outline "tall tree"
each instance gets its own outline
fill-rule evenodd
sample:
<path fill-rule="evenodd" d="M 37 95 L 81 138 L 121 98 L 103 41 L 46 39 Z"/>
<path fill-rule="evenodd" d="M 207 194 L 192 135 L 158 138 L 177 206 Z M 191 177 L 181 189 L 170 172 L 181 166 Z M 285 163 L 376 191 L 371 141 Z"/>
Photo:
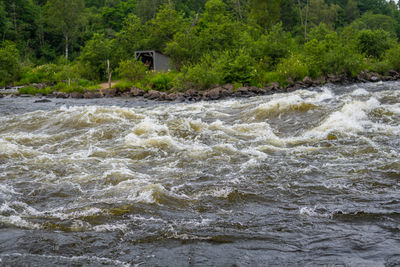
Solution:
<path fill-rule="evenodd" d="M 269 28 L 280 20 L 280 8 L 281 0 L 252 0 L 250 4 L 250 11 L 249 18 L 256 23 L 265 29 Z"/>
<path fill-rule="evenodd" d="M 65 46 L 65 56 L 68 61 L 69 55 L 69 47 L 70 43 L 74 41 L 78 34 L 80 29 L 84 23 L 84 9 L 85 5 L 83 0 L 49 0 L 46 5 L 46 9 L 47 21 L 48 25 L 58 32 L 62 34 L 64 38 Z"/>

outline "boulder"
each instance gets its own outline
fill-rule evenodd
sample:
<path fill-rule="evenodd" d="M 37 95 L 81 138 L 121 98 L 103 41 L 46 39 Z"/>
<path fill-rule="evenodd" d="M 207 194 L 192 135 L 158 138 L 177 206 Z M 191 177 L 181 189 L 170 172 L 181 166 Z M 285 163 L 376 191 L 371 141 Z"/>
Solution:
<path fill-rule="evenodd" d="M 92 91 L 88 90 L 85 90 L 85 94 L 84 92 L 83 97 L 86 99 L 90 99 L 101 98 L 102 96 L 103 95 L 99 92 Z"/>
<path fill-rule="evenodd" d="M 311 77 L 308 76 L 304 77 L 303 82 L 303 83 L 308 86 L 312 86 L 314 83 L 314 82 Z"/>
<path fill-rule="evenodd" d="M 65 99 L 69 97 L 69 94 L 64 92 L 56 92 L 54 93 L 56 98 L 60 98 Z"/>
<path fill-rule="evenodd" d="M 133 97 L 141 96 L 145 95 L 145 91 L 135 87 L 133 88 L 132 89 L 131 87 L 130 92 Z"/>
<path fill-rule="evenodd" d="M 400 75 L 397 71 L 393 70 L 389 70 L 388 72 L 389 76 L 391 76 L 395 79 L 399 79 L 400 77 Z"/>
<path fill-rule="evenodd" d="M 258 95 L 262 95 L 266 94 L 266 90 L 260 88 L 255 86 L 250 86 L 248 90 L 253 93 Z"/>
<path fill-rule="evenodd" d="M 0 94 L 0 98 L 3 98 L 5 96 L 2 94 Z"/>
<path fill-rule="evenodd" d="M 231 93 L 233 94 L 235 88 L 234 84 L 226 84 L 221 87 L 229 92 L 233 92 Z"/>
<path fill-rule="evenodd" d="M 71 94 L 70 92 L 70 97 L 76 99 L 80 99 L 84 98 L 84 95 L 82 93 L 76 92 L 72 92 Z"/>
<path fill-rule="evenodd" d="M 34 103 L 44 103 L 51 102 L 51 100 L 47 99 L 38 99 L 40 100 L 35 100 Z"/>
<path fill-rule="evenodd" d="M 144 97 L 150 100 L 155 100 L 160 98 L 161 94 L 159 91 L 154 90 L 150 90 L 149 92 L 144 95 Z"/>
<path fill-rule="evenodd" d="M 218 87 L 204 92 L 202 98 L 205 100 L 217 100 L 223 97 L 223 93 L 224 89 L 222 87 Z"/>
<path fill-rule="evenodd" d="M 117 94 L 117 89 L 113 88 L 111 89 L 106 89 L 102 90 L 103 96 L 107 98 L 115 97 Z"/>

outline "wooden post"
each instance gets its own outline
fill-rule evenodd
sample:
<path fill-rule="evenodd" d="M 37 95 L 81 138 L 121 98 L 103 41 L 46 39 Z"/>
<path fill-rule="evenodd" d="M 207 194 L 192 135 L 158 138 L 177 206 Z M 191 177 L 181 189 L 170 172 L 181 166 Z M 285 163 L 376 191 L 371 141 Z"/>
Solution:
<path fill-rule="evenodd" d="M 108 82 L 109 90 L 111 87 L 111 76 L 112 74 L 110 70 L 110 62 L 108 58 L 107 60 L 107 70 Z"/>

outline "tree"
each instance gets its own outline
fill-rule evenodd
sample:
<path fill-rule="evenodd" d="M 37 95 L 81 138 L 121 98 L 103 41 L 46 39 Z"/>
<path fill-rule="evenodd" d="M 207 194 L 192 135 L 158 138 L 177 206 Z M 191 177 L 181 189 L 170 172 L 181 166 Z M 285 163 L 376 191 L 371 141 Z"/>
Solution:
<path fill-rule="evenodd" d="M 252 0 L 250 4 L 250 10 L 249 19 L 251 20 L 265 29 L 269 28 L 278 22 L 280 18 L 280 8 L 281 0 Z"/>
<path fill-rule="evenodd" d="M 69 48 L 70 42 L 74 41 L 78 34 L 80 29 L 85 22 L 84 15 L 84 0 L 49 0 L 46 5 L 46 9 L 47 23 L 51 27 L 57 32 L 61 33 L 63 35 L 65 44 L 65 56 L 68 61 L 69 55 Z"/>
<path fill-rule="evenodd" d="M 166 43 L 172 41 L 174 36 L 178 32 L 183 32 L 189 25 L 188 21 L 184 18 L 182 13 L 177 12 L 171 3 L 161 6 L 155 18 L 149 21 L 146 26 L 146 36 L 145 43 L 146 49 L 153 49 L 163 51 L 165 48 Z"/>
<path fill-rule="evenodd" d="M 5 84 L 14 81 L 18 79 L 21 73 L 21 62 L 19 52 L 14 43 L 9 41 L 6 41 L 0 44 L 0 83 Z"/>
<path fill-rule="evenodd" d="M 107 60 L 109 60 L 111 65 L 111 69 L 115 68 L 117 64 L 117 60 L 115 60 L 113 50 L 114 52 L 114 40 L 106 39 L 103 34 L 95 34 L 92 39 L 87 42 L 82 50 L 81 54 L 79 59 L 93 76 L 89 78 L 96 80 L 103 80 L 106 78 L 107 66 Z"/>

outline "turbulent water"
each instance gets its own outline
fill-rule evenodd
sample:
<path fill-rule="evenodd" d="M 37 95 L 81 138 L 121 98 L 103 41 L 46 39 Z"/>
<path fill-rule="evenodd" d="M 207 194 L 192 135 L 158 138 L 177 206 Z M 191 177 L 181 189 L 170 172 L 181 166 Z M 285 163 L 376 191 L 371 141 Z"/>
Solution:
<path fill-rule="evenodd" d="M 51 103 L 36 103 L 30 98 L 0 98 L 0 265 L 11 266 L 252 266 L 278 265 L 305 266 L 325 265 L 345 266 L 400 266 L 400 82 L 337 87 L 331 86 L 267 96 L 209 102 L 165 104 L 128 99 L 68 100 L 53 99 Z"/>

